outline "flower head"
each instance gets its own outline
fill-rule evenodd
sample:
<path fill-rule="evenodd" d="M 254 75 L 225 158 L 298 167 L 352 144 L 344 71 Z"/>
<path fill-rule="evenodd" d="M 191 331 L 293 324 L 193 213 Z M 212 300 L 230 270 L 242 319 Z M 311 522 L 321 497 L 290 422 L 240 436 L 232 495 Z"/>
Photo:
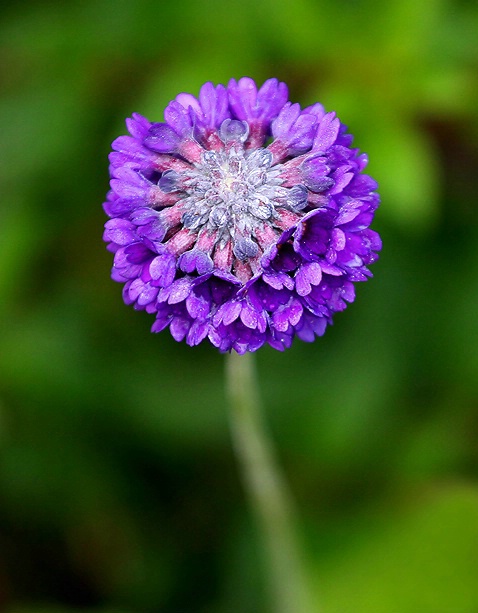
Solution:
<path fill-rule="evenodd" d="M 304 109 L 288 101 L 287 85 L 271 78 L 258 89 L 252 78 L 243 78 L 225 85 L 204 84 L 198 98 L 183 92 L 165 108 L 165 122 L 153 124 L 137 113 L 126 122 L 130 135 L 116 138 L 110 158 L 111 189 L 103 208 L 111 219 L 105 225 L 104 239 L 114 254 L 113 279 L 124 284 L 124 301 L 157 316 L 151 330 L 158 332 L 169 326 L 172 336 L 195 346 L 206 338 L 221 351 L 253 352 L 266 343 L 280 350 L 289 347 L 295 335 L 308 342 L 323 334 L 333 315 L 354 300 L 354 283 L 371 277 L 367 266 L 376 260 L 381 244 L 378 234 L 369 228 L 379 201 L 376 181 L 362 173 L 368 157 L 351 146 L 352 138 L 334 113 L 326 113 L 320 103 Z"/>

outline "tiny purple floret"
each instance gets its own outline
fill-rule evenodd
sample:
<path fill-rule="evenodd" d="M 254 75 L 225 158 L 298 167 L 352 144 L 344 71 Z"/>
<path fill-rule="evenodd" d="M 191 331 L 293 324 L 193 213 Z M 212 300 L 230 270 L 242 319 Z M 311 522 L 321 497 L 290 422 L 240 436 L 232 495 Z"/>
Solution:
<path fill-rule="evenodd" d="M 114 256 L 112 278 L 123 284 L 124 302 L 154 315 L 153 333 L 169 328 L 174 339 L 194 346 L 207 339 L 222 352 L 252 352 L 267 344 L 280 351 L 290 346 L 295 336 L 309 343 L 324 333 L 335 312 L 344 310 L 355 297 L 354 283 L 367 280 L 371 275 L 368 266 L 376 260 L 382 244 L 379 235 L 369 228 L 379 203 L 376 181 L 362 172 L 369 159 L 351 146 L 352 137 L 334 113 L 327 113 L 319 103 L 304 109 L 288 101 L 287 85 L 271 78 L 258 88 L 252 79 L 245 77 L 225 85 L 204 84 L 198 97 L 183 92 L 167 105 L 163 123 L 152 123 L 137 113 L 125 121 L 130 135 L 115 139 L 110 159 L 111 188 L 103 207 L 110 218 L 105 225 L 104 239 Z"/>

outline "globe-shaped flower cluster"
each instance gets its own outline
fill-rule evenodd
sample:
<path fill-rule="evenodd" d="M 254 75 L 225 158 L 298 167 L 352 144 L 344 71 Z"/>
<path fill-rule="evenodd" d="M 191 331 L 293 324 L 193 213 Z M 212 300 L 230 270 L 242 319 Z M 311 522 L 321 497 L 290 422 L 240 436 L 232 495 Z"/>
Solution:
<path fill-rule="evenodd" d="M 289 347 L 295 335 L 307 342 L 323 334 L 335 313 L 354 300 L 354 283 L 371 277 L 367 266 L 376 260 L 381 244 L 378 234 L 369 228 L 379 201 L 376 181 L 362 173 L 368 157 L 351 147 L 352 137 L 333 112 L 327 114 L 319 103 L 303 109 L 288 101 L 287 85 L 271 78 L 258 89 L 254 81 L 245 77 L 226 85 L 203 84 L 198 98 L 182 92 L 164 110 L 165 123 L 152 123 L 137 113 L 126 121 L 130 135 L 116 138 L 110 158 L 111 189 L 103 208 L 111 219 L 105 225 L 104 239 L 114 254 L 113 279 L 124 284 L 124 301 L 157 316 L 151 330 L 157 333 L 168 326 L 174 339 L 196 345 L 207 339 L 221 351 L 253 352 L 266 343 L 279 350 Z"/>

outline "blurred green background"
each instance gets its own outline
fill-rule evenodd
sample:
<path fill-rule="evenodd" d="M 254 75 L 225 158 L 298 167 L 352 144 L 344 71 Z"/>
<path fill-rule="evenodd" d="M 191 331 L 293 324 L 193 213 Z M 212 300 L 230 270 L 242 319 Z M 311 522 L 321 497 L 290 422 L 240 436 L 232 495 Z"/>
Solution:
<path fill-rule="evenodd" d="M 291 100 L 307 105 L 319 100 L 348 124 L 358 147 L 370 154 L 370 172 L 379 182 L 383 202 L 373 226 L 382 233 L 384 248 L 371 282 L 358 285 L 357 301 L 311 346 L 298 341 L 284 355 L 264 347 L 257 355 L 267 417 L 300 510 L 309 568 L 325 613 L 478 613 L 478 270 L 478 4 L 470 0 L 330 0 L 74 1 L 62 3 L 39 1 L 9 2 L 2 10 L 0 30 L 0 190 L 0 312 L 0 611 L 10 613 L 65 613 L 77 610 L 102 613 L 259 613 L 267 611 L 259 537 L 245 501 L 230 444 L 222 386 L 224 358 L 206 344 L 193 349 L 173 341 L 168 333 L 150 335 L 152 317 L 122 305 L 120 286 L 109 279 L 111 256 L 100 239 L 105 218 L 101 205 L 108 186 L 107 157 L 112 139 L 125 132 L 124 118 L 137 111 L 159 122 L 166 103 L 182 90 L 196 94 L 203 82 L 250 76 L 261 82 L 272 75 L 289 83 Z"/>

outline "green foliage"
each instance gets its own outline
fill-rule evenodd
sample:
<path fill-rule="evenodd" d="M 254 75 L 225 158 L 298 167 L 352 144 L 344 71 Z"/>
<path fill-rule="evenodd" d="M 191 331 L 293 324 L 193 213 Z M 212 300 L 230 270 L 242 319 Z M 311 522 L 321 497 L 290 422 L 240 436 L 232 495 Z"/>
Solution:
<path fill-rule="evenodd" d="M 322 578 L 321 594 L 325 610 L 331 613 L 355 612 L 360 613 L 388 613 L 393 610 L 402 613 L 470 613 L 478 608 L 478 585 L 476 581 L 476 569 L 478 562 L 478 553 L 475 546 L 478 536 L 478 488 L 458 485 L 452 486 L 441 485 L 436 491 L 418 491 L 414 493 L 415 500 L 409 500 L 392 509 L 380 509 L 375 522 L 370 526 L 370 515 L 365 523 L 355 520 L 355 533 L 348 539 L 338 539 L 334 562 L 321 564 L 319 574 Z"/>
<path fill-rule="evenodd" d="M 478 492 L 477 417 L 478 383 L 478 251 L 476 213 L 478 146 L 478 6 L 463 0 L 321 1 L 185 0 L 181 2 L 86 0 L 63 3 L 29 1 L 4 7 L 0 28 L 1 117 L 0 308 L 3 324 L 0 349 L 0 609 L 9 613 L 65 613 L 78 609 L 97 613 L 160 612 L 254 613 L 265 610 L 259 538 L 249 520 L 228 437 L 222 386 L 223 357 L 206 345 L 193 349 L 175 343 L 168 334 L 150 335 L 151 317 L 123 306 L 120 287 L 108 279 L 111 260 L 102 243 L 102 201 L 108 185 L 107 158 L 111 140 L 125 131 L 123 120 L 135 110 L 160 121 L 165 104 L 180 91 L 196 92 L 204 81 L 222 82 L 245 75 L 261 80 L 274 75 L 290 85 L 291 99 L 306 105 L 319 100 L 339 114 L 370 158 L 370 172 L 379 182 L 383 201 L 375 227 L 382 233 L 385 247 L 371 282 L 357 288 L 357 302 L 312 346 L 298 342 L 284 355 L 265 348 L 257 355 L 263 394 L 274 435 L 303 516 L 310 571 L 325 613 L 477 613 L 476 544 Z"/>

